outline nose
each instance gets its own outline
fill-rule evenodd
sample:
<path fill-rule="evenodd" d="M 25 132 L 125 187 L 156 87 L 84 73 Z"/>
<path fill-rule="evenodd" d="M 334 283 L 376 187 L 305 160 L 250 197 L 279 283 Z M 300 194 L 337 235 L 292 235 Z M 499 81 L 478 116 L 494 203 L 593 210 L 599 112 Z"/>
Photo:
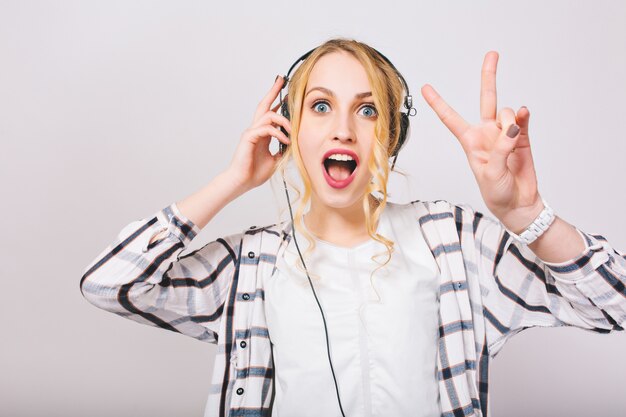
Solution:
<path fill-rule="evenodd" d="M 355 140 L 355 136 L 353 126 L 353 122 L 351 116 L 349 112 L 342 112 L 344 113 L 338 111 L 336 119 L 334 124 L 333 135 L 333 140 L 340 140 L 342 143 L 347 141 L 354 142 Z"/>

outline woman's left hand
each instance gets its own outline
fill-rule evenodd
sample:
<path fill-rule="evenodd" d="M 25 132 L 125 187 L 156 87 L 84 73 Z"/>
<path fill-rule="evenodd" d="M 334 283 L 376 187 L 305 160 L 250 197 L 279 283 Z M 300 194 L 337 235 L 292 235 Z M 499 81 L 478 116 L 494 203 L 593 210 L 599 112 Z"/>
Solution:
<path fill-rule="evenodd" d="M 471 168 L 476 178 L 482 197 L 490 211 L 510 230 L 516 232 L 525 228 L 543 210 L 543 203 L 538 191 L 537 180 L 529 142 L 528 129 L 530 112 L 523 106 L 515 113 L 513 109 L 506 107 L 501 109 L 497 114 L 496 71 L 499 54 L 495 51 L 490 51 L 485 55 L 481 76 L 480 111 L 481 122 L 471 126 L 451 107 L 442 99 L 432 86 L 425 84 L 421 90 L 423 96 L 444 124 L 457 138 L 466 154 Z"/>

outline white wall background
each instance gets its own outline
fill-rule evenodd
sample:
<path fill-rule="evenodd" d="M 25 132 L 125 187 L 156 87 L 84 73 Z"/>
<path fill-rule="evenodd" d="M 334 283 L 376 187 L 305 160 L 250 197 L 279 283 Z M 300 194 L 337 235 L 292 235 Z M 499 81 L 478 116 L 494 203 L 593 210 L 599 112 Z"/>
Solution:
<path fill-rule="evenodd" d="M 228 166 L 242 131 L 250 124 L 255 107 L 279 74 L 284 74 L 297 56 L 333 36 L 351 37 L 371 44 L 392 60 L 406 78 L 415 98 L 418 116 L 412 119 L 412 136 L 396 164 L 411 175 L 410 183 L 395 175 L 391 181 L 392 201 L 440 199 L 466 203 L 487 211 L 461 147 L 420 96 L 419 88 L 428 81 L 467 121 L 478 122 L 480 71 L 485 52 L 494 49 L 500 53 L 498 72 L 498 107 L 527 105 L 531 113 L 530 134 L 541 193 L 562 218 L 588 232 L 603 234 L 617 249 L 626 249 L 626 218 L 623 214 L 626 142 L 623 101 L 626 94 L 626 3 L 615 1 L 401 1 L 231 2 L 187 1 L 0 1 L 0 164 L 2 236 L 0 240 L 1 273 L 0 416 L 202 416 L 216 347 L 160 329 L 140 325 L 97 309 L 82 298 L 78 286 L 84 268 L 131 221 L 145 217 L 195 191 Z M 599 335 L 573 328 L 529 329 L 512 339 L 491 364 L 491 405 L 494 416 L 622 416 L 626 407 L 623 387 L 626 383 L 626 334 Z M 226 206 L 190 245 L 192 250 L 217 237 L 275 221 L 276 203 L 269 182 Z"/>

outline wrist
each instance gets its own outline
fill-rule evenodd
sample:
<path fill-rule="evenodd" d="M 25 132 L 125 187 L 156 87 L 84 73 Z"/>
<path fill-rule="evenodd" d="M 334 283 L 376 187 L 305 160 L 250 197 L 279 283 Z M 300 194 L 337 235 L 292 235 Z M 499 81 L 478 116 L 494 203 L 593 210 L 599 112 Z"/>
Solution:
<path fill-rule="evenodd" d="M 232 169 L 228 168 L 220 173 L 219 176 L 223 182 L 227 183 L 230 187 L 233 192 L 237 197 L 246 193 L 252 188 L 235 173 Z"/>
<path fill-rule="evenodd" d="M 503 224 L 511 236 L 520 243 L 528 245 L 534 242 L 548 230 L 554 222 L 555 218 L 554 211 L 543 198 L 541 202 L 543 207 L 539 213 L 530 224 L 523 229 L 519 230 L 514 228 L 514 226 Z"/>
<path fill-rule="evenodd" d="M 518 235 L 525 231 L 535 220 L 540 214 L 544 210 L 545 206 L 541 197 L 539 197 L 536 203 L 531 206 L 517 208 L 502 215 L 496 216 L 505 227 L 510 231 Z"/>

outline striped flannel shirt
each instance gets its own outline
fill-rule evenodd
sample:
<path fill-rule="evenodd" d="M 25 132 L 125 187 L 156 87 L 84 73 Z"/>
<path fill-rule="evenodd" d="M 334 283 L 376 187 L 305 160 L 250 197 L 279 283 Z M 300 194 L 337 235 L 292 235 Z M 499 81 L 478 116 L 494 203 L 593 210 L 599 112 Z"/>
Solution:
<path fill-rule="evenodd" d="M 488 373 L 489 362 L 511 336 L 534 326 L 550 327 L 571 326 L 599 333 L 623 330 L 626 320 L 626 255 L 614 249 L 603 236 L 586 233 L 576 228 L 585 243 L 585 251 L 569 261 L 558 263 L 543 262 L 526 246 L 514 240 L 500 222 L 475 210 L 467 204 L 454 204 L 444 200 L 426 201 L 412 201 L 415 218 L 438 265 L 440 280 L 439 334 L 437 360 L 438 382 L 443 417 L 472 416 L 489 416 Z M 243 232 L 219 238 L 188 254 L 180 255 L 201 229 L 182 215 L 174 202 L 150 217 L 130 223 L 123 228 L 115 240 L 85 270 L 80 283 L 81 292 L 88 301 L 98 307 L 132 320 L 176 332 L 218 345 L 205 416 L 270 416 L 274 395 L 274 368 L 264 309 L 263 277 L 274 273 L 277 258 L 282 255 L 291 237 L 291 221 L 260 227 L 253 226 Z M 150 244 L 151 237 L 162 232 L 162 236 Z"/>

